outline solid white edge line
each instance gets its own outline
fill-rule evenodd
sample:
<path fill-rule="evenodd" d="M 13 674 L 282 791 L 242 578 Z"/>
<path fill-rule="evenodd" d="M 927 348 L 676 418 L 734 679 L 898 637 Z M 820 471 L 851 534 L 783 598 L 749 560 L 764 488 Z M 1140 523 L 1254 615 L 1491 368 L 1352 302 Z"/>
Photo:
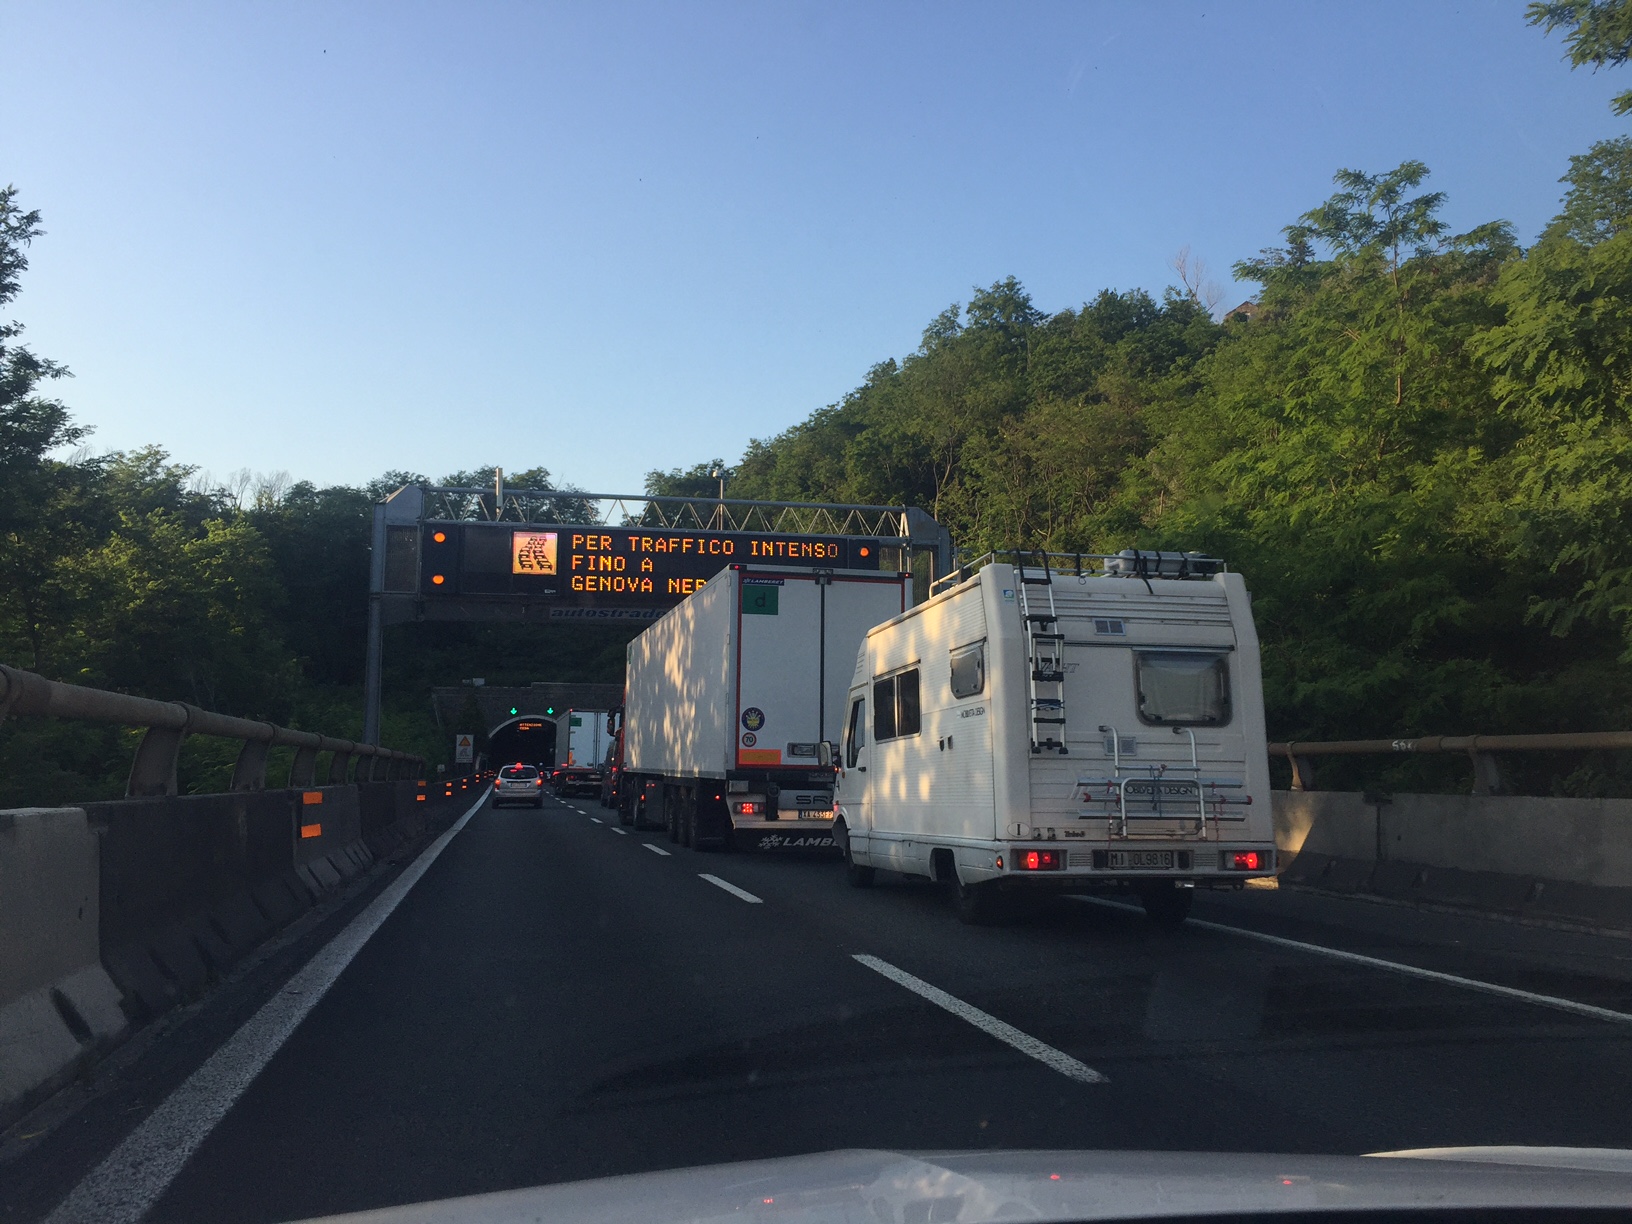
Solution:
<path fill-rule="evenodd" d="M 486 793 L 301 968 L 271 998 L 77 1184 L 45 1220 L 47 1224 L 137 1224 L 157 1202 L 194 1153 L 385 920 L 488 798 Z"/>
<path fill-rule="evenodd" d="M 1108 1083 L 1107 1077 L 1076 1059 L 948 993 L 881 959 L 865 954 L 853 954 L 853 959 L 1052 1069 L 1076 1081 L 1087 1084 Z"/>
<path fill-rule="evenodd" d="M 1513 1000 L 1616 1023 L 1632 1023 L 1632 1014 L 1617 1011 L 1554 996 L 1549 996 L 1433 970 L 1206 920 L 1192 918 L 1187 920 L 1187 925 L 1283 947 L 1314 953 L 1331 958 L 1399 974 L 1456 986 Z M 1106 907 L 1142 912 L 1140 907 L 1101 898 L 1078 895 L 1077 900 Z"/>
<path fill-rule="evenodd" d="M 749 903 L 762 903 L 762 899 L 716 876 L 706 873 L 698 873 L 700 878 Z"/>
<path fill-rule="evenodd" d="M 661 856 L 670 856 L 670 852 L 651 843 L 640 843 L 647 849 Z"/>

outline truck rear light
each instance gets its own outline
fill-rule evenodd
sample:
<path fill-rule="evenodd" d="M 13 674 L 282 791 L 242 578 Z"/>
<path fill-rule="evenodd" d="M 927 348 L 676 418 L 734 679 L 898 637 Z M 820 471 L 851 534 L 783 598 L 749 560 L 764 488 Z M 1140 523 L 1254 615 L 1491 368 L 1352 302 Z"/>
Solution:
<path fill-rule="evenodd" d="M 750 816 L 762 814 L 761 805 L 753 802 L 742 802 L 734 805 L 738 814 Z"/>
<path fill-rule="evenodd" d="M 1266 866 L 1266 856 L 1262 855 L 1257 851 L 1225 851 L 1222 856 L 1222 865 L 1225 870 L 1255 871 L 1262 869 Z"/>
<path fill-rule="evenodd" d="M 1063 858 L 1059 851 L 1050 849 L 1027 849 L 1015 853 L 1015 869 L 1023 871 L 1056 870 L 1063 867 Z"/>

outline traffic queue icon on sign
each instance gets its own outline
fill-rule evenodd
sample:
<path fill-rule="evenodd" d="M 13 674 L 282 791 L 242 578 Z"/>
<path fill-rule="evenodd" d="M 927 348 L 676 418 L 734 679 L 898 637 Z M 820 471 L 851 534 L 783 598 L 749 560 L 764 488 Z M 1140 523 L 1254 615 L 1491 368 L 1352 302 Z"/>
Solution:
<path fill-rule="evenodd" d="M 557 571 L 557 532 L 529 532 L 517 531 L 512 534 L 512 574 L 556 575 Z"/>

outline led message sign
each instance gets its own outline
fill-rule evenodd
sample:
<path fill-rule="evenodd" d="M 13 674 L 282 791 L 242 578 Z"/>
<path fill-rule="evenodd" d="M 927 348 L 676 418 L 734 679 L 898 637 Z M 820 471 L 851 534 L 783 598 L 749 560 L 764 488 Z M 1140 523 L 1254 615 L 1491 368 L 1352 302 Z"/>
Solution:
<path fill-rule="evenodd" d="M 515 595 L 534 597 L 572 607 L 657 607 L 671 605 L 693 592 L 722 569 L 733 564 L 872 570 L 880 569 L 880 541 L 866 538 L 552 525 L 548 527 L 483 523 L 427 524 L 422 546 L 420 590 L 426 596 Z"/>

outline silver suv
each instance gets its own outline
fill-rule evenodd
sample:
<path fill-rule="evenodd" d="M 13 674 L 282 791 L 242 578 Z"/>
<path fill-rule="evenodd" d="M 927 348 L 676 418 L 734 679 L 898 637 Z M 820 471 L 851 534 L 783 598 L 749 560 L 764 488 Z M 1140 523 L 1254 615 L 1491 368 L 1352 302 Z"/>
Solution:
<path fill-rule="evenodd" d="M 537 809 L 543 808 L 543 778 L 539 770 L 534 766 L 518 763 L 501 768 L 495 781 L 493 805 L 497 807 L 510 803 L 526 803 Z"/>

